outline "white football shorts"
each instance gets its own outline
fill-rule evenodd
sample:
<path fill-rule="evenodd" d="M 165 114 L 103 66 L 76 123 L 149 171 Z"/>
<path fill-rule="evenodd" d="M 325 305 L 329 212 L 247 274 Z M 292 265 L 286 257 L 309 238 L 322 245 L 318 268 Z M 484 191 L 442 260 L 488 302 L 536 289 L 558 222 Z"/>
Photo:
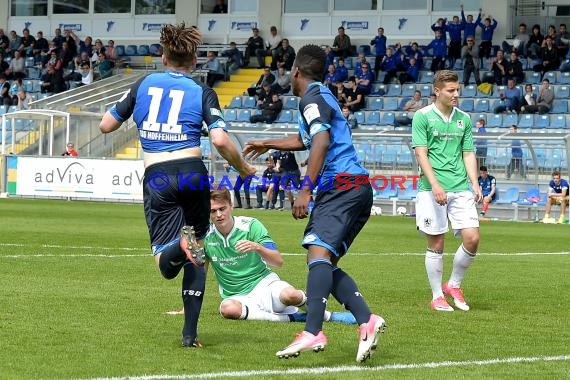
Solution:
<path fill-rule="evenodd" d="M 447 205 L 439 205 L 435 200 L 433 193 L 430 191 L 419 191 L 416 197 L 416 224 L 419 231 L 429 235 L 439 235 L 448 232 L 448 218 L 454 231 L 455 236 L 459 236 L 462 229 L 479 227 L 479 221 L 475 202 L 474 195 L 471 191 L 451 192 L 447 192 Z"/>

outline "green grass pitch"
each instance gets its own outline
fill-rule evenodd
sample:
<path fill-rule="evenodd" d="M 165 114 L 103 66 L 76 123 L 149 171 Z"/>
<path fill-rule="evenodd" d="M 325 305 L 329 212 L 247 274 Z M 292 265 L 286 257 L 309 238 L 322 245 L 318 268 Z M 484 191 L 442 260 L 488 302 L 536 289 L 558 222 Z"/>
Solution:
<path fill-rule="evenodd" d="M 184 349 L 179 346 L 183 317 L 164 314 L 181 306 L 180 279 L 164 281 L 156 268 L 148 246 L 148 236 L 141 205 L 47 200 L 1 199 L 0 204 L 0 379 L 77 379 L 100 378 L 176 379 L 207 378 L 279 379 L 466 378 L 567 378 L 570 366 L 570 283 L 569 226 L 502 222 L 482 223 L 480 253 L 462 285 L 472 309 L 468 312 L 437 313 L 428 309 L 431 296 L 424 268 L 425 239 L 415 231 L 414 219 L 388 216 L 372 217 L 340 265 L 355 278 L 373 311 L 385 317 L 388 327 L 373 358 L 364 364 L 356 364 L 357 326 L 324 324 L 329 343 L 323 353 L 305 352 L 295 359 L 278 360 L 274 353 L 288 344 L 304 326 L 298 323 L 278 323 L 223 320 L 218 313 L 219 296 L 213 276 L 210 272 L 199 328 L 204 349 Z M 306 273 L 301 238 L 306 221 L 294 221 L 289 212 L 235 210 L 261 219 L 286 257 L 284 267 L 276 271 L 293 285 L 304 288 Z M 449 276 L 453 254 L 460 241 L 449 235 L 446 240 L 444 279 Z M 329 302 L 330 310 L 343 310 L 331 296 Z"/>

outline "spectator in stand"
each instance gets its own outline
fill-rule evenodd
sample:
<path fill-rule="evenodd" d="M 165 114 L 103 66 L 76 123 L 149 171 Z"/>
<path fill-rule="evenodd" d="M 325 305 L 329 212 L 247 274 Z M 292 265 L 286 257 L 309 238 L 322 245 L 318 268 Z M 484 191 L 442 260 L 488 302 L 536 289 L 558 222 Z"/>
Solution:
<path fill-rule="evenodd" d="M 555 25 L 551 24 L 548 27 L 546 37 L 545 35 L 545 39 L 547 36 L 551 37 L 553 41 L 557 41 L 556 40 L 557 33 Z"/>
<path fill-rule="evenodd" d="M 20 110 L 26 110 L 30 109 L 30 103 L 34 101 L 33 100 L 32 96 L 22 88 L 18 93 L 17 96 L 17 109 Z"/>
<path fill-rule="evenodd" d="M 416 63 L 420 69 L 420 71 L 423 66 L 423 54 L 421 50 L 420 51 L 419 46 L 417 42 L 413 42 L 408 46 L 406 47 L 405 52 L 407 56 L 408 60 L 413 57 L 416 59 Z"/>
<path fill-rule="evenodd" d="M 521 141 L 517 139 L 511 140 L 511 158 L 510 162 L 507 167 L 507 175 L 506 179 L 509 180 L 514 172 L 515 168 L 518 168 L 520 176 L 524 179 L 526 179 Z M 518 127 L 514 124 L 510 126 L 509 133 L 514 134 L 518 133 Z"/>
<path fill-rule="evenodd" d="M 485 18 L 483 23 L 480 22 L 479 25 L 482 29 L 481 36 L 481 42 L 479 47 L 480 49 L 480 58 L 487 58 L 487 59 L 491 56 L 492 44 L 493 35 L 498 23 L 496 19 L 489 15 Z"/>
<path fill-rule="evenodd" d="M 57 49 L 55 49 L 50 52 L 50 56 L 48 60 L 45 65 L 46 70 L 49 65 L 50 65 L 57 71 L 62 70 L 64 67 L 63 61 L 59 58 L 58 53 L 59 53 Z"/>
<path fill-rule="evenodd" d="M 25 28 L 24 30 L 23 28 L 23 34 L 21 38 L 21 43 L 18 49 L 23 57 L 33 56 L 33 48 L 36 41 L 35 37 L 31 36 L 29 30 L 30 29 Z"/>
<path fill-rule="evenodd" d="M 60 155 L 63 156 L 69 156 L 76 157 L 78 156 L 78 152 L 75 150 L 74 145 L 72 142 L 68 142 L 66 146 L 66 150 Z"/>
<path fill-rule="evenodd" d="M 352 112 L 356 112 L 361 110 L 365 105 L 365 95 L 357 85 L 355 76 L 351 76 L 348 81 L 349 87 L 348 91 L 345 92 L 345 105 L 349 107 Z"/>
<path fill-rule="evenodd" d="M 252 57 L 257 57 L 258 64 L 258 68 L 262 68 L 265 66 L 264 59 L 256 54 L 257 50 L 262 50 L 264 53 L 264 42 L 263 38 L 259 36 L 259 29 L 255 27 L 251 29 L 253 35 L 249 38 L 247 42 L 247 46 L 245 56 L 245 67 L 249 66 L 251 56 Z"/>
<path fill-rule="evenodd" d="M 510 78 L 507 83 L 507 87 L 503 90 L 499 90 L 500 102 L 494 109 L 493 112 L 497 114 L 504 112 L 514 113 L 514 112 L 518 113 L 520 109 L 521 95 L 521 91 L 519 87 L 515 87 L 515 82 L 514 78 Z"/>
<path fill-rule="evenodd" d="M 350 108 L 348 106 L 344 105 L 341 110 L 343 115 L 346 119 L 350 128 L 350 129 L 354 129 L 358 128 L 358 123 L 354 114 L 350 112 Z M 303 164 L 300 165 L 304 166 Z"/>
<path fill-rule="evenodd" d="M 15 53 L 19 48 L 21 45 L 21 36 L 17 35 L 16 31 L 12 30 L 10 33 L 10 41 L 9 46 L 6 52 L 10 54 L 11 57 L 15 57 Z"/>
<path fill-rule="evenodd" d="M 333 96 L 334 94 L 340 106 L 345 105 L 347 98 L 348 89 L 345 87 L 343 82 L 337 81 L 334 85 L 335 87 L 333 92 L 332 90 Z"/>
<path fill-rule="evenodd" d="M 260 122 L 270 124 L 274 122 L 277 118 L 283 107 L 283 103 L 278 94 L 273 93 L 270 100 L 263 103 L 261 107 L 262 113 L 257 115 L 253 115 L 249 118 L 251 123 L 255 123 Z"/>
<path fill-rule="evenodd" d="M 4 74 L 0 73 L 0 95 L 1 101 L 0 105 L 4 105 L 4 106 L 8 107 L 12 105 L 12 98 L 10 94 L 10 83 L 6 80 L 6 76 Z"/>
<path fill-rule="evenodd" d="M 375 47 L 375 61 L 374 72 L 376 77 L 378 77 L 378 74 L 381 69 L 381 64 L 386 53 L 387 49 L 387 38 L 384 34 L 384 28 L 379 27 L 377 31 L 377 36 L 371 40 L 370 44 Z"/>
<path fill-rule="evenodd" d="M 396 128 L 400 127 L 404 125 L 411 125 L 413 118 L 414 114 L 419 110 L 425 106 L 421 97 L 421 93 L 419 90 L 415 90 L 413 98 L 406 102 L 402 110 L 407 114 L 404 116 L 400 116 L 396 117 L 394 123 L 394 127 Z"/>
<path fill-rule="evenodd" d="M 213 88 L 216 81 L 223 80 L 225 76 L 224 74 L 224 70 L 223 66 L 220 62 L 216 55 L 213 51 L 207 51 L 207 61 L 200 67 L 203 69 L 208 71 L 207 76 L 207 83 L 209 87 Z"/>
<path fill-rule="evenodd" d="M 276 78 L 275 77 L 273 73 L 271 72 L 270 67 L 266 66 L 263 73 L 260 77 L 255 86 L 251 87 L 247 89 L 249 96 L 255 96 L 262 88 L 265 83 L 268 83 L 269 85 L 273 84 Z"/>
<path fill-rule="evenodd" d="M 115 49 L 115 44 L 114 40 L 110 39 L 110 41 L 109 39 L 107 45 L 105 48 L 105 53 L 106 57 L 109 61 L 110 62 L 112 67 L 116 66 L 120 59 L 118 55 L 118 51 L 119 50 Z"/>
<path fill-rule="evenodd" d="M 100 77 L 100 79 L 105 79 L 111 77 L 113 74 L 113 68 L 111 64 L 110 60 L 108 60 L 104 52 L 100 52 L 98 55 L 98 59 L 96 63 L 96 67 L 99 73 Z"/>
<path fill-rule="evenodd" d="M 284 67 L 279 67 L 276 74 L 276 78 L 274 82 L 271 86 L 271 91 L 280 95 L 288 93 L 291 89 L 291 79 L 290 72 L 286 72 Z"/>
<path fill-rule="evenodd" d="M 52 51 L 58 51 L 59 49 L 53 41 L 50 41 L 48 47 L 49 47 L 47 51 L 40 54 L 39 61 L 41 64 L 42 68 L 45 68 L 51 56 Z"/>
<path fill-rule="evenodd" d="M 536 105 L 529 105 L 521 107 L 521 112 L 526 113 L 533 113 L 537 112 L 540 114 L 544 114 L 549 112 L 552 107 L 553 102 L 554 98 L 554 92 L 550 87 L 550 83 L 548 78 L 544 78 L 542 82 L 542 86 L 537 100 Z"/>
<path fill-rule="evenodd" d="M 435 34 L 436 31 L 442 32 L 441 33 L 442 38 L 446 41 L 447 25 L 447 18 L 439 18 L 435 23 L 431 25 L 431 29 L 434 33 Z"/>
<path fill-rule="evenodd" d="M 226 4 L 225 4 L 224 0 L 216 0 L 216 3 L 212 11 L 212 13 L 217 14 L 226 14 L 228 13 L 228 9 Z"/>
<path fill-rule="evenodd" d="M 94 77 L 93 79 L 93 74 L 92 61 L 91 63 L 90 59 L 88 63 L 83 62 L 81 65 L 81 77 L 82 75 L 80 86 L 83 85 L 88 85 L 92 84 Z"/>
<path fill-rule="evenodd" d="M 419 76 L 420 68 L 416 61 L 415 57 L 411 57 L 406 63 L 407 64 L 407 68 L 405 72 L 400 73 L 399 78 L 400 83 L 402 86 L 405 82 L 409 82 L 416 83 L 417 81 Z"/>
<path fill-rule="evenodd" d="M 64 36 L 62 35 L 61 28 L 56 28 L 54 31 L 54 37 L 52 40 L 52 42 L 54 42 L 57 48 L 62 48 L 62 45 L 65 40 Z"/>
<path fill-rule="evenodd" d="M 41 93 L 59 93 L 65 91 L 66 86 L 62 76 L 62 70 L 56 71 L 54 67 L 48 65 L 46 73 L 42 76 L 41 81 Z"/>
<path fill-rule="evenodd" d="M 496 180 L 494 176 L 488 174 L 487 166 L 479 166 L 480 174 L 478 178 L 479 185 L 482 191 L 483 197 L 483 203 L 482 208 L 480 213 L 480 217 L 484 217 L 488 209 L 490 203 L 496 200 Z"/>
<path fill-rule="evenodd" d="M 487 154 L 487 140 L 480 138 L 476 138 L 474 142 L 475 143 L 476 153 L 477 165 L 480 167 L 485 165 Z M 477 129 L 476 136 L 485 134 L 486 132 L 485 123 L 486 125 L 485 119 L 480 118 L 474 123 Z"/>
<path fill-rule="evenodd" d="M 25 65 L 25 61 L 21 54 L 19 50 L 14 51 L 14 56 L 10 62 L 8 69 L 5 70 L 5 73 L 8 79 L 25 78 L 26 76 Z"/>
<path fill-rule="evenodd" d="M 265 52 L 260 49 L 256 51 L 258 55 L 259 53 L 258 60 L 260 56 L 265 62 L 265 56 L 272 56 L 272 66 L 276 59 L 276 54 L 277 50 L 281 45 L 282 39 L 280 35 L 279 35 L 275 26 L 271 26 L 270 31 L 270 36 L 265 39 Z"/>
<path fill-rule="evenodd" d="M 10 87 L 9 93 L 11 98 L 12 98 L 12 105 L 17 105 L 18 103 L 18 93 L 22 90 L 24 89 L 23 82 L 22 78 L 17 78 L 17 79 L 13 81 Z"/>
<path fill-rule="evenodd" d="M 375 80 L 374 75 L 370 70 L 370 67 L 368 63 L 361 65 L 362 73 L 356 77 L 356 81 L 358 89 L 365 95 L 371 94 L 372 89 L 372 84 Z"/>
<path fill-rule="evenodd" d="M 348 69 L 345 65 L 345 61 L 344 58 L 340 58 L 339 57 L 337 66 L 335 68 L 335 72 L 338 80 L 342 82 L 348 80 Z"/>
<path fill-rule="evenodd" d="M 339 81 L 335 71 L 335 66 L 332 64 L 330 64 L 324 78 L 323 83 L 325 85 L 331 90 L 331 93 L 333 90 L 333 84 Z"/>
<path fill-rule="evenodd" d="M 561 174 L 558 170 L 554 170 L 552 174 L 552 178 L 549 184 L 548 195 L 545 209 L 545 213 L 543 223 L 547 223 L 550 216 L 551 205 L 561 205 L 559 220 L 558 218 L 558 223 L 564 223 L 566 210 L 569 204 L 569 196 L 568 198 L 569 185 L 566 180 L 561 178 Z"/>
<path fill-rule="evenodd" d="M 493 83 L 497 85 L 502 85 L 505 83 L 510 65 L 508 61 L 504 58 L 504 52 L 498 49 L 496 57 L 491 59 L 491 64 L 490 71 L 493 75 Z M 480 52 L 481 55 L 481 49 Z"/>
<path fill-rule="evenodd" d="M 560 65 L 560 60 L 558 56 L 558 49 L 554 45 L 554 41 L 550 35 L 547 35 L 544 40 L 544 45 L 541 49 L 540 57 L 542 62 L 538 64 L 533 66 L 533 71 L 537 72 L 541 72 L 541 79 L 547 71 L 557 70 Z"/>
<path fill-rule="evenodd" d="M 4 75 L 6 70 L 9 68 L 9 63 L 7 63 L 4 59 L 4 55 L 1 51 L 0 54 L 0 74 L 2 74 Z"/>
<path fill-rule="evenodd" d="M 64 42 L 67 42 L 68 48 L 71 52 L 74 57 L 78 54 L 78 50 L 76 41 L 74 37 L 74 33 L 72 36 L 72 31 L 70 30 L 65 30 L 64 33 Z"/>
<path fill-rule="evenodd" d="M 537 101 L 537 97 L 535 93 L 534 95 L 532 84 L 526 84 L 525 87 L 525 93 L 521 100 L 521 113 L 523 105 L 524 107 L 532 105 L 532 106 L 536 105 Z"/>
<path fill-rule="evenodd" d="M 389 84 L 393 78 L 397 76 L 397 64 L 396 57 L 393 53 L 393 48 L 389 46 L 386 50 L 386 54 L 383 58 L 383 60 L 380 66 L 381 70 L 385 72 L 385 75 L 383 80 L 383 84 Z"/>
<path fill-rule="evenodd" d="M 42 55 L 46 54 L 50 48 L 48 41 L 43 37 L 43 33 L 42 31 L 38 31 L 37 33 L 37 37 L 35 42 L 33 45 L 32 53 L 38 63 L 41 59 Z"/>
<path fill-rule="evenodd" d="M 257 99 L 256 104 L 258 109 L 262 109 L 264 104 L 265 103 L 270 102 L 272 97 L 273 93 L 271 86 L 272 86 L 269 82 L 264 82 L 261 89 L 260 90 L 257 94 Z"/>
<path fill-rule="evenodd" d="M 461 56 L 463 60 L 464 69 L 463 82 L 464 86 L 469 85 L 469 81 L 472 73 L 474 75 L 475 82 L 478 87 L 481 83 L 480 72 L 479 73 L 480 66 L 479 51 L 479 47 L 475 44 L 475 40 L 473 36 L 469 36 L 466 40 L 467 44 L 463 46 Z"/>
<path fill-rule="evenodd" d="M 92 61 L 95 62 L 97 61 L 100 54 L 101 53 L 106 54 L 106 49 L 103 45 L 102 41 L 99 39 L 97 39 L 93 48 L 92 49 L 93 53 L 92 57 Z"/>
<path fill-rule="evenodd" d="M 540 56 L 540 50 L 543 45 L 544 37 L 541 33 L 540 25 L 536 24 L 532 28 L 532 32 L 529 38 L 527 51 L 528 57 L 534 60 L 538 59 Z"/>
<path fill-rule="evenodd" d="M 92 37 L 88 36 L 84 38 L 86 39 L 83 41 L 72 31 L 70 31 L 70 34 L 73 39 L 78 47 L 78 52 L 80 55 L 84 52 L 86 52 L 90 58 L 93 56 L 93 52 Z"/>
<path fill-rule="evenodd" d="M 566 56 L 564 61 L 561 64 L 559 68 L 559 71 L 562 72 L 569 72 L 570 70 L 570 50 L 569 50 Z"/>
<path fill-rule="evenodd" d="M 366 64 L 369 62 L 366 60 L 366 56 L 362 53 L 359 53 L 357 58 L 357 62 L 355 63 L 353 72 L 356 77 L 362 73 L 361 65 Z M 393 54 L 393 49 L 392 52 Z"/>
<path fill-rule="evenodd" d="M 5 34 L 4 29 L 0 28 L 0 51 L 1 53 L 5 53 L 9 47 L 10 43 L 10 40 L 8 36 L 6 35 Z"/>
<path fill-rule="evenodd" d="M 465 13 L 463 10 L 463 4 L 461 4 L 461 23 L 463 26 L 463 45 L 467 45 L 467 37 L 471 36 L 474 40 L 477 31 L 477 27 L 481 21 L 481 13 L 482 9 L 479 7 L 479 13 L 477 16 L 477 20 L 473 21 L 473 15 L 467 15 L 467 18 L 465 18 Z"/>
<path fill-rule="evenodd" d="M 440 29 L 436 29 L 435 32 L 435 38 L 426 46 L 426 50 L 432 49 L 433 53 L 433 57 L 432 62 L 430 67 L 430 71 L 435 72 L 444 69 L 446 60 L 447 52 L 447 47 L 446 43 L 445 38 Z"/>
<path fill-rule="evenodd" d="M 70 69 L 73 70 L 74 68 L 74 60 L 75 56 L 74 56 L 72 51 L 69 49 L 69 45 L 68 42 L 63 42 L 62 45 L 61 51 L 59 55 L 63 63 L 63 67 L 66 69 Z"/>
<path fill-rule="evenodd" d="M 464 24 L 461 23 L 458 16 L 453 16 L 452 21 L 447 24 L 446 27 L 450 40 L 448 51 L 449 63 L 449 69 L 454 69 L 455 61 L 461 57 L 462 39 L 462 32 L 464 29 Z"/>
<path fill-rule="evenodd" d="M 334 64 L 334 61 L 335 55 L 331 47 L 327 45 L 324 48 L 325 56 L 326 54 L 325 67 L 325 72 L 328 67 L 329 64 Z"/>
<path fill-rule="evenodd" d="M 527 55 L 527 50 L 530 36 L 528 34 L 527 29 L 527 25 L 524 23 L 520 23 L 518 29 L 518 34 L 514 37 L 512 45 L 505 41 L 502 42 L 502 49 L 508 54 L 514 51 L 518 53 L 518 55 L 526 57 Z"/>
<path fill-rule="evenodd" d="M 524 80 L 524 72 L 523 68 L 522 63 L 518 58 L 516 50 L 510 53 L 510 60 L 506 75 L 505 74 L 506 79 L 514 79 L 516 84 L 521 84 Z"/>
<path fill-rule="evenodd" d="M 351 54 L 352 47 L 350 37 L 345 33 L 345 29 L 342 25 L 338 29 L 338 33 L 333 42 L 332 49 L 335 55 L 341 57 L 345 58 Z"/>
<path fill-rule="evenodd" d="M 280 46 L 275 49 L 274 59 L 272 62 L 271 67 L 275 70 L 276 68 L 283 67 L 288 71 L 292 69 L 292 66 L 295 59 L 296 55 L 294 48 L 289 44 L 289 40 L 285 38 L 282 41 Z"/>
<path fill-rule="evenodd" d="M 558 48 L 558 57 L 564 57 L 568 54 L 569 50 L 570 31 L 568 33 L 566 24 L 562 23 L 559 26 L 559 30 L 555 40 L 556 47 Z"/>
<path fill-rule="evenodd" d="M 244 60 L 242 52 L 238 49 L 236 43 L 232 41 L 230 44 L 230 48 L 222 52 L 221 55 L 223 57 L 227 57 L 228 59 L 226 63 L 226 69 L 225 71 L 227 76 L 228 76 L 244 66 Z"/>

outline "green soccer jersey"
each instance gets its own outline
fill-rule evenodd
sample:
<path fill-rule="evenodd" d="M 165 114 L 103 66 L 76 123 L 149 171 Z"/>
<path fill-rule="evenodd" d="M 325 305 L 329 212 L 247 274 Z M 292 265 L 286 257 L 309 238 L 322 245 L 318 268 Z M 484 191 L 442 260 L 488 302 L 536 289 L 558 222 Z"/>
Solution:
<path fill-rule="evenodd" d="M 263 245 L 268 243 L 275 244 L 266 229 L 261 222 L 254 218 L 240 216 L 234 218 L 234 227 L 225 239 L 212 224 L 205 239 L 205 253 L 218 281 L 220 294 L 223 299 L 235 295 L 246 295 L 264 278 L 273 272 L 256 252 L 239 252 L 234 247 L 239 240 L 249 240 Z"/>
<path fill-rule="evenodd" d="M 412 140 L 413 147 L 428 147 L 428 158 L 434 171 L 436 179 L 445 191 L 463 191 L 469 189 L 467 173 L 463 159 L 463 152 L 474 152 L 474 147 L 472 135 L 472 123 L 468 114 L 454 107 L 448 121 L 441 113 L 433 103 L 417 111 L 414 115 L 412 123 Z M 431 185 L 422 173 L 419 185 L 419 191 L 431 191 Z"/>

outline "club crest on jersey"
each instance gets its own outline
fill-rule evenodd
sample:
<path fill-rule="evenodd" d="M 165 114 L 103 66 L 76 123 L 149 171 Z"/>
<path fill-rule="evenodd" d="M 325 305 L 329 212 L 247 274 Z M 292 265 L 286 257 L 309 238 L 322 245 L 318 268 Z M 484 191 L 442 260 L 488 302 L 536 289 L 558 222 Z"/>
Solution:
<path fill-rule="evenodd" d="M 311 103 L 304 107 L 303 114 L 304 117 L 307 123 L 307 124 L 311 124 L 311 122 L 321 116 L 320 115 L 320 114 L 317 103 Z"/>
<path fill-rule="evenodd" d="M 460 129 L 464 129 L 464 124 L 463 120 L 457 120 L 457 128 Z"/>
<path fill-rule="evenodd" d="M 431 218 L 425 218 L 424 221 L 424 227 L 429 228 L 431 226 L 432 222 Z"/>

